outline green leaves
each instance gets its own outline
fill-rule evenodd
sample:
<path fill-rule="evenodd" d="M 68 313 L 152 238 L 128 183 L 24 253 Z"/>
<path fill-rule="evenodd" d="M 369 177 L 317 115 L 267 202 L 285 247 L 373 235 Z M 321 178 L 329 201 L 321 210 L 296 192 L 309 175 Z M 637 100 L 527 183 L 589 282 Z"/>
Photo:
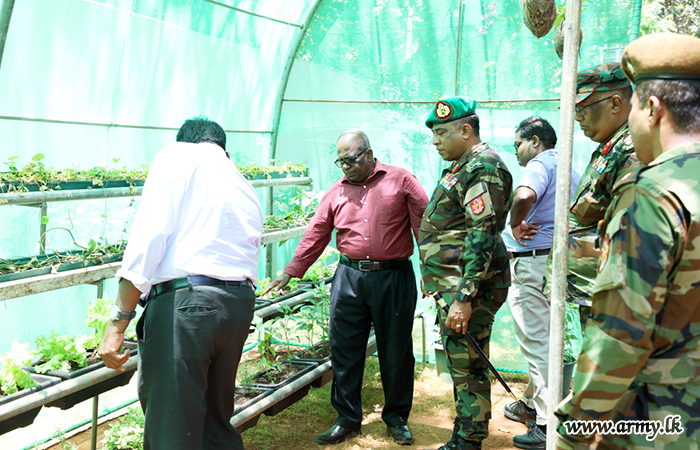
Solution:
<path fill-rule="evenodd" d="M 35 357 L 34 352 L 29 350 L 29 344 L 21 344 L 15 339 L 12 344 L 10 351 L 0 358 L 0 390 L 6 395 L 11 395 L 21 390 L 31 388 L 37 384 L 31 377 L 29 373 L 23 370 L 21 366 L 28 366 Z"/>
<path fill-rule="evenodd" d="M 71 360 L 75 363 L 78 368 L 87 367 L 87 359 L 85 343 L 91 339 L 91 335 L 80 335 L 76 336 L 68 335 L 59 335 L 53 329 L 49 336 L 38 336 L 35 341 L 36 345 L 35 350 L 43 363 L 35 366 L 36 373 L 45 373 L 52 370 L 67 371 L 71 371 Z"/>

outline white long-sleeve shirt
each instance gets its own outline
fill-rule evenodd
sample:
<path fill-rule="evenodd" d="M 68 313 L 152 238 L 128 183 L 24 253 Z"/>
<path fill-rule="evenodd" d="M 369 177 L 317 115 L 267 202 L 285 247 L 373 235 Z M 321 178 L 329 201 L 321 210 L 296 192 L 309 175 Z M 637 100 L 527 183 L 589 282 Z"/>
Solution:
<path fill-rule="evenodd" d="M 262 211 L 257 193 L 219 146 L 208 143 L 196 144 L 178 142 L 167 145 L 157 154 L 150 167 L 138 210 L 131 228 L 130 236 L 121 267 L 116 276 L 129 280 L 143 293 L 147 293 L 154 284 L 189 275 L 204 275 L 223 280 L 257 280 L 263 220 Z"/>

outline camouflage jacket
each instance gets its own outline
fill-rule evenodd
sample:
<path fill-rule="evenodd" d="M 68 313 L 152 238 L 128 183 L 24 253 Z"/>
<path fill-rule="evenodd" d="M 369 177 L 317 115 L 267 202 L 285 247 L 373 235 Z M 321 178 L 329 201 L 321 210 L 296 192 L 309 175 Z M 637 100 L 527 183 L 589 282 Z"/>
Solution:
<path fill-rule="evenodd" d="M 700 142 L 675 148 L 661 155 L 647 167 L 639 168 L 615 186 L 615 199 L 602 224 L 602 239 L 597 278 L 593 288 L 592 317 L 586 326 L 583 347 L 578 361 L 572 394 L 561 404 L 556 414 L 559 418 L 560 446 L 564 448 L 575 442 L 590 442 L 592 436 L 569 436 L 561 423 L 568 420 L 665 420 L 666 416 L 679 415 L 685 433 L 670 435 L 658 435 L 655 442 L 645 441 L 645 435 L 603 436 L 619 443 L 629 438 L 632 445 L 623 447 L 698 448 L 689 444 L 692 435 L 700 432 L 700 282 L 700 181 Z"/>
<path fill-rule="evenodd" d="M 573 300 L 577 303 L 590 306 L 591 290 L 596 277 L 596 270 L 599 251 L 596 244 L 598 222 L 603 218 L 613 198 L 613 185 L 633 168 L 637 162 L 628 128 L 625 124 L 606 143 L 601 143 L 593 153 L 579 183 L 575 196 L 571 200 L 569 223 L 567 272 L 567 299 Z M 545 293 L 549 293 L 550 285 L 552 255 L 550 254 L 545 272 Z"/>
<path fill-rule="evenodd" d="M 463 300 L 471 300 L 478 290 L 484 285 L 496 288 L 510 286 L 510 278 L 508 258 L 501 236 L 512 201 L 512 177 L 508 169 L 495 150 L 483 144 L 465 155 L 444 171 L 423 216 L 418 239 L 421 263 L 421 271 L 425 289 L 430 291 L 463 293 Z"/>

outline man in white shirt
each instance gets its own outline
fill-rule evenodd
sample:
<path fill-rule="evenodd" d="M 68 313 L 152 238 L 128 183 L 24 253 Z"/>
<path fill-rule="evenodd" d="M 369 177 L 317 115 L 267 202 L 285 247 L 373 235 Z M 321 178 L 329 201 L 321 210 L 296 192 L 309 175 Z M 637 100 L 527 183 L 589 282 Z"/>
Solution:
<path fill-rule="evenodd" d="M 229 421 L 234 409 L 235 376 L 253 315 L 255 296 L 252 280 L 256 280 L 262 231 L 262 211 L 256 192 L 237 170 L 225 151 L 226 137 L 224 130 L 217 123 L 201 118 L 187 120 L 177 134 L 177 142 L 166 145 L 156 156 L 150 168 L 121 268 L 116 275 L 120 280 L 116 303 L 99 354 L 107 367 L 121 371 L 130 354 L 120 351 L 126 329 L 141 295 L 147 293 L 145 307 L 137 326 L 139 341 L 139 372 L 138 393 L 145 416 L 144 448 L 148 450 L 243 449 L 242 438 Z"/>

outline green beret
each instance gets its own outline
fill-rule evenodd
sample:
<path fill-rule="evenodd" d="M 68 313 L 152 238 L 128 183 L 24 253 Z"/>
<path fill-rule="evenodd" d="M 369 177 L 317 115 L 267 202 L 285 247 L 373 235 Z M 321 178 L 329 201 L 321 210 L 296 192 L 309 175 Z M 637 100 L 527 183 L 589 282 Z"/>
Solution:
<path fill-rule="evenodd" d="M 425 121 L 425 125 L 431 129 L 436 123 L 447 123 L 463 117 L 475 114 L 476 104 L 476 100 L 466 97 L 451 97 L 437 102 Z"/>
<path fill-rule="evenodd" d="M 620 89 L 630 85 L 621 67 L 620 63 L 607 63 L 581 71 L 577 75 L 577 93 L 579 97 L 578 102 L 582 101 L 594 92 L 601 91 L 610 91 Z"/>
<path fill-rule="evenodd" d="M 622 58 L 622 66 L 625 73 L 631 82 L 636 84 L 641 81 L 654 79 L 677 80 L 700 80 L 700 39 L 687 35 L 672 33 L 660 33 L 642 36 L 631 43 L 625 48 Z"/>

